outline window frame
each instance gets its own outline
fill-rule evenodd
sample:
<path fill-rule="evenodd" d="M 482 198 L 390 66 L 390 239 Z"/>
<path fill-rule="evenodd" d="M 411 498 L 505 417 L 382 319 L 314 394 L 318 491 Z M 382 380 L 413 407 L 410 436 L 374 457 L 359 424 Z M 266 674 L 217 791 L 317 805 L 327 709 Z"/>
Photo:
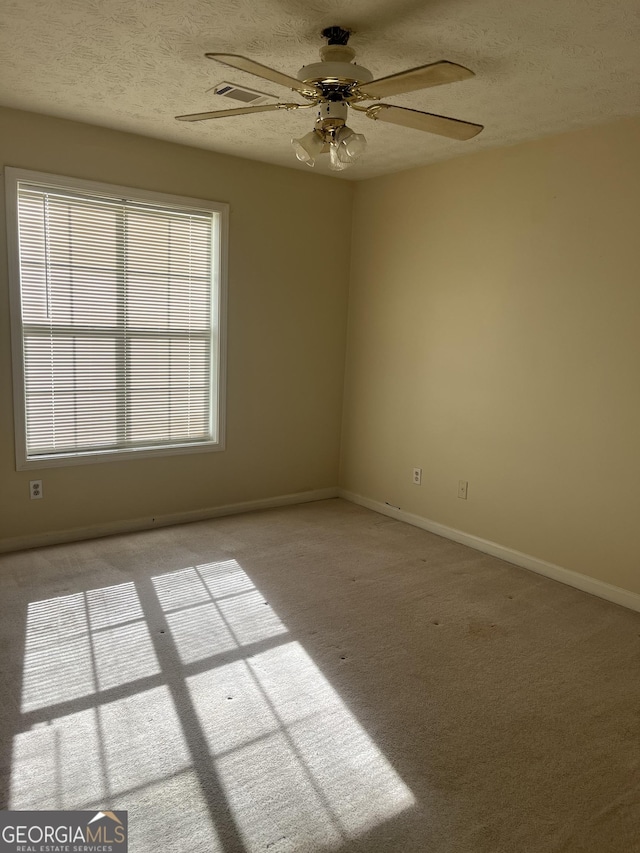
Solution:
<path fill-rule="evenodd" d="M 143 458 L 220 451 L 225 450 L 226 426 L 226 367 L 227 285 L 229 204 L 205 199 L 188 197 L 12 167 L 5 165 L 5 184 L 11 335 L 11 344 L 16 471 Z M 167 208 L 201 210 L 214 213 L 212 281 L 212 312 L 217 318 L 211 352 L 211 377 L 217 393 L 211 395 L 212 422 L 215 439 L 184 444 L 167 444 L 151 447 L 90 451 L 28 458 L 26 442 L 26 410 L 24 340 L 22 316 L 22 290 L 20 274 L 18 188 L 20 182 L 129 200 L 136 202 L 157 204 Z"/>

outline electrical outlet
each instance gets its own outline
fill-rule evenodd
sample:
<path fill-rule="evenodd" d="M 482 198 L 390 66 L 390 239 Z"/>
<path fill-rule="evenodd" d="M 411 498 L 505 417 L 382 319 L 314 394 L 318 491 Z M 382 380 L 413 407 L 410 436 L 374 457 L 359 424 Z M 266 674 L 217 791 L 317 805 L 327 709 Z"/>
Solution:
<path fill-rule="evenodd" d="M 29 482 L 30 490 L 30 497 L 33 501 L 33 499 L 43 499 L 43 487 L 42 480 L 33 480 Z"/>
<path fill-rule="evenodd" d="M 422 472 L 422 468 L 413 468 L 413 483 L 417 485 L 421 485 Z"/>
<path fill-rule="evenodd" d="M 460 499 L 467 500 L 468 485 L 468 481 L 459 480 L 458 487 L 458 498 Z"/>

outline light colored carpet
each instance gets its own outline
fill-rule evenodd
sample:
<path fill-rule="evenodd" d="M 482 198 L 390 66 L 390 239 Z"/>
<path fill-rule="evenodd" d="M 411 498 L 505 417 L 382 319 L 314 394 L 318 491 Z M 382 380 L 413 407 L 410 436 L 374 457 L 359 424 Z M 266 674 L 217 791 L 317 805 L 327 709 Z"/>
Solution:
<path fill-rule="evenodd" d="M 423 531 L 337 499 L 0 557 L 2 730 L 0 737 L 0 775 L 5 809 L 104 808 L 129 810 L 131 853 L 307 853 L 327 851 L 422 853 L 510 853 L 514 851 L 614 853 L 640 850 L 640 616 Z"/>

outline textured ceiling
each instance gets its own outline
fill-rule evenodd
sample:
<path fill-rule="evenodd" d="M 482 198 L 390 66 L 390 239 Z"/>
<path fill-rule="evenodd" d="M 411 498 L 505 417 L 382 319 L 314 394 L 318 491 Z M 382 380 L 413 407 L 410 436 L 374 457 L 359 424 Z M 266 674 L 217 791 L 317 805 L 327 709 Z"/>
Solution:
<path fill-rule="evenodd" d="M 387 102 L 485 124 L 485 130 L 475 139 L 463 143 L 374 121 L 351 111 L 349 125 L 368 136 L 369 148 L 358 165 L 339 174 L 343 178 L 360 179 L 397 171 L 489 147 L 499 146 L 640 113 L 640 2 L 634 0 L 334 0 L 81 0 L 2 0 L 0 35 L 0 105 L 69 118 L 305 170 L 293 155 L 289 140 L 313 128 L 313 110 L 268 113 L 190 124 L 175 122 L 174 115 L 235 106 L 205 90 L 224 79 L 291 100 L 289 91 L 205 59 L 203 53 L 213 51 L 243 54 L 294 76 L 303 64 L 319 61 L 320 30 L 334 23 L 354 30 L 350 44 L 356 51 L 356 61 L 378 77 L 445 58 L 474 69 L 475 79 L 391 98 Z M 328 172 L 325 162 L 314 170 Z"/>

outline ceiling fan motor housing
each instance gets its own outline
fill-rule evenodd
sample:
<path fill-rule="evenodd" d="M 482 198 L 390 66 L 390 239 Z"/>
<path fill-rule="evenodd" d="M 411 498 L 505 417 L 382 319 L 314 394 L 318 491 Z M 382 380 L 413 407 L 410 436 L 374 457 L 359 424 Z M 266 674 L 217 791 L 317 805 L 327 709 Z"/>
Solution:
<path fill-rule="evenodd" d="M 348 108 L 346 103 L 341 101 L 328 101 L 319 103 L 316 124 L 316 128 L 320 131 L 332 131 L 346 124 Z"/>
<path fill-rule="evenodd" d="M 330 44 L 320 48 L 321 62 L 303 66 L 297 74 L 297 79 L 306 83 L 346 84 L 358 84 L 371 81 L 374 77 L 369 70 L 354 63 L 355 51 L 346 45 Z"/>

